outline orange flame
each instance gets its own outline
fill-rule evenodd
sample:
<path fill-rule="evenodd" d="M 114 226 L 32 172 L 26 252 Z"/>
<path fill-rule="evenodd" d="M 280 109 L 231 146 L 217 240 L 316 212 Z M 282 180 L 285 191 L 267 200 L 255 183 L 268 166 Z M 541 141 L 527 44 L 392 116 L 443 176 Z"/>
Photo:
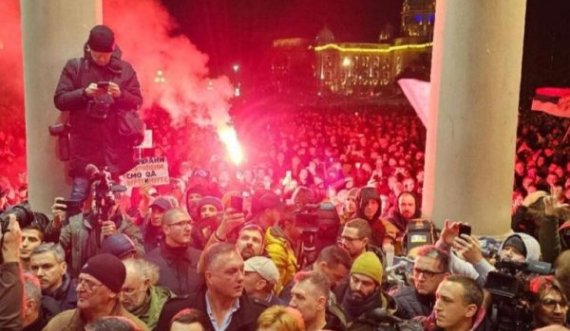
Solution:
<path fill-rule="evenodd" d="M 234 164 L 239 165 L 243 161 L 244 157 L 242 148 L 240 143 L 237 137 L 237 134 L 234 128 L 230 127 L 224 128 L 218 128 L 218 134 L 225 146 L 230 158 Z"/>

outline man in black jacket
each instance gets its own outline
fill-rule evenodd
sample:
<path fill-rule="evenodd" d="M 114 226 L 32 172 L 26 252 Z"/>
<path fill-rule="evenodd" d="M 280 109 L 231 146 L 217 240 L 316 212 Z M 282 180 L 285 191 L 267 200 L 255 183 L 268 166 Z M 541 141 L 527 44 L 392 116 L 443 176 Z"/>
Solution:
<path fill-rule="evenodd" d="M 67 272 L 67 264 L 65 261 L 65 254 L 62 247 L 58 244 L 54 243 L 44 243 L 32 250 L 31 259 L 31 269 L 33 273 L 39 280 L 43 296 L 53 300 L 44 300 L 44 305 L 46 302 L 53 303 L 52 307 L 48 307 L 50 314 L 54 315 L 62 311 L 75 308 L 77 303 L 76 283 Z"/>
<path fill-rule="evenodd" d="M 72 59 L 67 62 L 60 77 L 54 96 L 55 107 L 62 111 L 69 111 L 70 137 L 70 175 L 73 179 L 71 200 L 83 200 L 87 194 L 89 177 L 85 169 L 88 164 L 92 164 L 101 169 L 105 167 L 114 175 L 120 175 L 134 167 L 132 145 L 120 139 L 118 132 L 118 112 L 136 110 L 143 104 L 139 83 L 135 72 L 131 65 L 121 59 L 121 53 L 116 45 L 113 31 L 107 26 L 97 25 L 90 31 L 89 38 L 84 48 L 84 58 Z"/>
<path fill-rule="evenodd" d="M 432 245 L 425 245 L 420 248 L 415 261 L 413 271 L 413 277 L 414 287 L 406 286 L 399 288 L 397 292 L 392 295 L 397 305 L 397 310 L 395 315 L 404 319 L 410 319 L 417 316 L 429 316 L 434 308 L 436 291 L 441 282 L 449 275 L 449 255 Z"/>
<path fill-rule="evenodd" d="M 183 209 L 175 208 L 170 210 L 163 216 L 162 229 L 164 233 L 164 242 L 158 247 L 146 255 L 146 259 L 158 265 L 160 272 L 160 276 L 158 284 L 167 288 L 177 295 L 184 295 L 199 290 L 203 285 L 203 281 L 197 272 L 197 267 L 201 252 L 190 246 L 191 242 L 191 219 L 188 213 Z"/>
<path fill-rule="evenodd" d="M 187 308 L 197 309 L 207 314 L 210 325 L 206 329 L 232 331 L 251 331 L 256 330 L 256 320 L 265 307 L 258 302 L 252 302 L 244 292 L 244 262 L 234 245 L 226 243 L 217 243 L 208 247 L 204 252 L 201 260 L 200 273 L 205 279 L 206 287 L 199 290 L 185 297 L 181 297 L 169 300 L 163 308 L 156 330 L 168 330 L 171 319 L 181 310 Z"/>

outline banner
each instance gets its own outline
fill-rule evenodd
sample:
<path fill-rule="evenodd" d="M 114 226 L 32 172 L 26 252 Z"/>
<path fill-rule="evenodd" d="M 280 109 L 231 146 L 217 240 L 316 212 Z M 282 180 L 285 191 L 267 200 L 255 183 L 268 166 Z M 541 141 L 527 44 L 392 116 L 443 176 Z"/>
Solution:
<path fill-rule="evenodd" d="M 554 116 L 561 117 L 570 118 L 570 88 L 543 87 L 541 88 L 537 88 L 531 106 L 531 110 L 544 112 Z"/>
<path fill-rule="evenodd" d="M 139 164 L 122 176 L 122 184 L 128 187 L 139 187 L 148 184 L 155 186 L 160 185 L 169 184 L 170 180 L 168 170 L 168 164 L 165 157 L 152 157 L 139 160 Z"/>

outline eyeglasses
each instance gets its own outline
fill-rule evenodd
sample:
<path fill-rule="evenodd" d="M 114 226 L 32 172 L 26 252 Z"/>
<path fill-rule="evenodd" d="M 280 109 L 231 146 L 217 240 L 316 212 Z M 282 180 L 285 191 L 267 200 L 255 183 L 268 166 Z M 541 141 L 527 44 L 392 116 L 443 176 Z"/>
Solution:
<path fill-rule="evenodd" d="M 340 239 L 348 242 L 354 242 L 352 241 L 362 240 L 363 238 L 359 237 L 361 238 L 353 238 L 346 236 L 341 236 Z"/>
<path fill-rule="evenodd" d="M 418 275 L 422 274 L 427 278 L 431 278 L 437 275 L 443 274 L 446 272 L 444 271 L 437 271 L 439 272 L 427 270 L 417 268 L 413 268 L 413 272 L 414 274 L 420 276 Z"/>
<path fill-rule="evenodd" d="M 189 221 L 178 221 L 180 222 L 176 222 L 171 224 L 167 224 L 167 226 L 178 226 L 182 227 L 191 226 L 191 222 Z"/>
<path fill-rule="evenodd" d="M 568 303 L 566 302 L 550 299 L 544 299 L 546 300 L 542 300 L 541 303 L 544 307 L 550 309 L 550 310 L 554 310 L 558 304 L 562 309 L 568 307 Z"/>
<path fill-rule="evenodd" d="M 87 279 L 81 278 L 80 277 L 77 281 L 77 285 L 82 287 L 85 291 L 90 292 L 103 285 Z"/>

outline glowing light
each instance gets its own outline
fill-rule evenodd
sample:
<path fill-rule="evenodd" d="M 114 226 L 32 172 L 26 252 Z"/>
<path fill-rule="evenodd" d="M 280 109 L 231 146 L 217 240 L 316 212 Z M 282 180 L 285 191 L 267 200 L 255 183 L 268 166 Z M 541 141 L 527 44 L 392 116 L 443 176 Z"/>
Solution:
<path fill-rule="evenodd" d="M 242 148 L 237 136 L 235 129 L 231 127 L 224 128 L 218 128 L 218 134 L 220 138 L 224 144 L 231 160 L 234 164 L 239 165 L 243 161 L 244 157 Z"/>
<path fill-rule="evenodd" d="M 162 70 L 157 70 L 156 75 L 154 79 L 154 82 L 160 84 L 164 83 L 166 82 L 166 78 L 165 78 Z"/>
<path fill-rule="evenodd" d="M 352 63 L 350 58 L 348 57 L 344 57 L 343 61 L 342 62 L 342 66 L 347 67 L 349 67 Z"/>
<path fill-rule="evenodd" d="M 341 46 L 337 44 L 329 44 L 321 46 L 315 47 L 315 51 L 319 52 L 332 49 L 337 50 L 343 52 L 354 52 L 377 53 L 386 53 L 398 50 L 415 49 L 422 49 L 432 47 L 433 43 L 429 42 L 430 43 L 418 44 L 400 45 L 392 46 L 385 48 L 375 48 L 353 47 L 347 47 Z"/>
<path fill-rule="evenodd" d="M 241 94 L 240 87 L 235 87 L 234 91 L 234 95 L 235 97 L 239 97 Z"/>
<path fill-rule="evenodd" d="M 232 68 L 234 72 L 238 72 L 240 68 L 239 64 L 234 64 L 232 67 Z"/>

